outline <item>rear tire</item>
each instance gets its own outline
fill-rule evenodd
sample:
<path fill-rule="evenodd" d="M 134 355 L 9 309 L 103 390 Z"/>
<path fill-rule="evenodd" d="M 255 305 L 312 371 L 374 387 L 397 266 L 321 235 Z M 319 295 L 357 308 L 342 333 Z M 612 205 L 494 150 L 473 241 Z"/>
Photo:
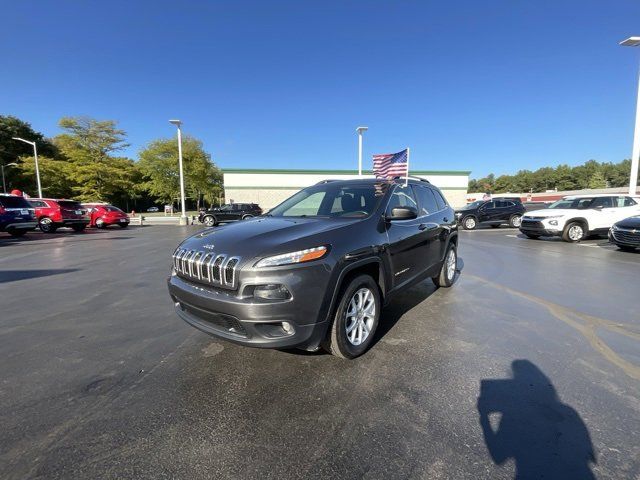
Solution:
<path fill-rule="evenodd" d="M 322 347 L 328 352 L 338 357 L 346 359 L 353 359 L 364 353 L 370 345 L 374 337 L 379 322 L 381 306 L 380 294 L 377 283 L 368 275 L 361 275 L 351 280 L 342 290 L 339 302 L 326 338 L 322 343 Z"/>
<path fill-rule="evenodd" d="M 122 223 L 118 225 L 120 226 L 120 227 L 124 229 L 125 228 L 127 228 L 129 224 L 125 223 L 124 224 Z"/>
<path fill-rule="evenodd" d="M 246 220 L 254 217 L 252 216 L 254 215 L 246 214 L 248 215 L 244 215 L 242 218 L 242 220 Z"/>
<path fill-rule="evenodd" d="M 472 216 L 468 216 L 468 217 L 463 218 L 462 222 L 463 229 L 468 230 L 474 230 L 477 226 L 477 222 L 476 218 Z"/>
<path fill-rule="evenodd" d="M 447 288 L 452 286 L 455 282 L 457 277 L 457 249 L 454 243 L 451 243 L 448 248 L 438 276 L 432 278 L 433 283 L 438 287 L 443 287 Z"/>
<path fill-rule="evenodd" d="M 57 229 L 57 228 L 53 223 L 51 219 L 47 217 L 43 217 L 38 222 L 40 230 L 45 233 L 54 233 Z"/>
<path fill-rule="evenodd" d="M 522 220 L 522 216 L 520 215 L 512 215 L 509 220 L 509 226 L 512 228 L 519 228 L 521 224 Z"/>
<path fill-rule="evenodd" d="M 27 232 L 27 230 L 25 229 L 12 229 L 14 228 L 7 230 L 7 233 L 13 237 L 17 237 L 16 238 L 24 236 Z"/>
<path fill-rule="evenodd" d="M 581 222 L 571 222 L 565 226 L 562 236 L 562 239 L 567 242 L 574 243 L 579 242 L 583 240 L 587 237 L 588 232 L 585 227 Z"/>
<path fill-rule="evenodd" d="M 107 226 L 105 223 L 102 219 L 98 219 L 95 224 L 96 228 L 101 229 L 107 228 L 105 227 Z"/>

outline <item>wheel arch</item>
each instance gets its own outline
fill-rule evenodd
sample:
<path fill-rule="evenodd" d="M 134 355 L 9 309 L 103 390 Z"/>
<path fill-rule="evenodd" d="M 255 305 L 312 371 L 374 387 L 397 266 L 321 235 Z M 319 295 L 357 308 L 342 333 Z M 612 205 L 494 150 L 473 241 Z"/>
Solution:
<path fill-rule="evenodd" d="M 576 222 L 578 222 L 582 224 L 586 227 L 586 232 L 584 233 L 588 233 L 590 231 L 588 219 L 584 217 L 574 217 L 576 218 L 571 218 L 566 221 L 563 228 L 563 231 L 565 227 L 571 223 Z"/>

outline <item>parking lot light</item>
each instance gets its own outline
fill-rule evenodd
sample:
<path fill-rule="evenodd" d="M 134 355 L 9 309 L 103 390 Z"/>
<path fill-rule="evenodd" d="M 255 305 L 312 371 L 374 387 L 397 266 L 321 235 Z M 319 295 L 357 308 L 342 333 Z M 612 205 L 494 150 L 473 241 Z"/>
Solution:
<path fill-rule="evenodd" d="M 635 195 L 637 187 L 638 174 L 640 151 L 640 73 L 639 71 L 638 82 L 638 90 L 636 110 L 636 114 L 634 136 L 634 140 L 632 153 L 629 189 L 629 195 Z M 630 37 L 620 42 L 620 45 L 625 46 L 636 47 L 640 46 L 640 36 L 633 36 L 635 37 Z"/>
<path fill-rule="evenodd" d="M 37 184 L 38 192 L 38 197 L 42 199 L 42 191 L 40 178 L 37 152 L 36 141 L 30 141 L 17 137 L 12 137 L 12 139 L 26 143 L 32 145 L 34 153 Z"/>
<path fill-rule="evenodd" d="M 188 225 L 188 220 L 186 215 L 185 200 L 184 178 L 183 171 L 183 160 L 182 151 L 181 120 L 174 119 L 168 121 L 177 127 L 178 146 L 179 166 L 180 191 L 181 199 L 181 215 L 179 223 L 181 225 Z"/>
<path fill-rule="evenodd" d="M 5 164 L 0 164 L 0 167 L 2 171 L 2 175 L 3 193 L 7 194 L 6 193 L 6 186 L 5 179 L 4 168 L 10 166 L 15 166 L 18 164 L 14 162 L 11 163 Z"/>
<path fill-rule="evenodd" d="M 362 177 L 362 154 L 363 136 L 363 132 L 369 129 L 365 126 L 361 126 L 356 128 L 356 130 L 358 134 L 358 175 Z"/>

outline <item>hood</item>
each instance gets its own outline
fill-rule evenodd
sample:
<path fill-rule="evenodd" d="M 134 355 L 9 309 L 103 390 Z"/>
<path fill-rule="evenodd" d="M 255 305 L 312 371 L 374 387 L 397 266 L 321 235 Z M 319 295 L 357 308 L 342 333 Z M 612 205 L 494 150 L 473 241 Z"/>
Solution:
<path fill-rule="evenodd" d="M 623 228 L 636 229 L 640 229 L 640 215 L 636 216 L 630 217 L 620 221 L 615 224 L 618 227 Z"/>
<path fill-rule="evenodd" d="M 256 217 L 252 219 L 216 227 L 199 233 L 188 238 L 181 244 L 181 248 L 214 252 L 232 256 L 238 256 L 245 260 L 259 256 L 269 256 L 317 246 L 328 243 L 325 233 L 347 228 L 365 219 L 337 219 L 315 218 Z"/>
<path fill-rule="evenodd" d="M 455 212 L 460 212 L 464 211 L 477 210 L 478 207 L 477 206 L 467 205 L 466 206 L 460 207 L 455 209 Z"/>
<path fill-rule="evenodd" d="M 542 209 L 538 210 L 528 211 L 523 214 L 523 216 L 530 217 L 534 216 L 539 217 L 566 216 L 564 215 L 575 215 L 576 211 L 575 209 Z"/>

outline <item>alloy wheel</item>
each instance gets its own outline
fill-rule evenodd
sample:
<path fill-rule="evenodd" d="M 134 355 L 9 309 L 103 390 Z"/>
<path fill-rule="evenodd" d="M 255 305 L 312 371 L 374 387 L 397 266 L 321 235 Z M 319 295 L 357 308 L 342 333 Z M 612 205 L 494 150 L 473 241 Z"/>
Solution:
<path fill-rule="evenodd" d="M 476 222 L 474 218 L 466 218 L 464 224 L 465 222 L 465 228 L 470 229 L 474 229 L 476 225 Z"/>
<path fill-rule="evenodd" d="M 346 319 L 345 323 L 346 335 L 349 342 L 355 346 L 361 345 L 369 336 L 373 327 L 375 319 L 376 311 L 375 299 L 373 293 L 368 288 L 364 287 L 356 291 L 349 302 L 345 315 Z"/>
<path fill-rule="evenodd" d="M 457 260 L 457 256 L 454 248 L 451 248 L 448 253 L 446 262 L 447 274 L 447 278 L 450 282 L 453 280 L 456 272 Z"/>
<path fill-rule="evenodd" d="M 213 217 L 209 216 L 208 216 L 204 218 L 204 222 L 205 226 L 210 227 L 211 227 L 214 225 L 214 221 Z"/>
<path fill-rule="evenodd" d="M 584 232 L 582 227 L 578 225 L 574 225 L 570 227 L 568 234 L 569 238 L 573 241 L 577 241 L 583 238 Z"/>
<path fill-rule="evenodd" d="M 513 227 L 520 227 L 522 221 L 522 217 L 518 215 L 519 216 L 514 216 L 512 219 L 512 223 Z"/>

